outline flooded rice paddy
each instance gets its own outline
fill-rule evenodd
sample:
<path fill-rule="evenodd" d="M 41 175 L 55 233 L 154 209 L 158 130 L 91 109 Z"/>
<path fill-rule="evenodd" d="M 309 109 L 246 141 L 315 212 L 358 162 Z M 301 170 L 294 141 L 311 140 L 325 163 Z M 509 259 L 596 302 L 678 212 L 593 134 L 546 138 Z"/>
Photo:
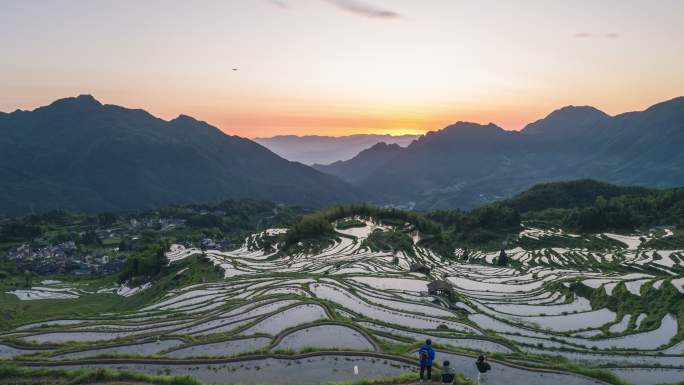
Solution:
<path fill-rule="evenodd" d="M 313 347 L 323 349 L 362 350 L 375 350 L 374 345 L 360 332 L 352 328 L 340 325 L 317 325 L 294 331 L 284 336 L 274 349 L 289 349 L 297 351 L 307 347 Z"/>
<path fill-rule="evenodd" d="M 597 306 L 591 295 L 628 297 L 633 303 L 665 293 L 682 291 L 682 251 L 645 250 L 638 237 L 606 235 L 624 243 L 624 247 L 603 252 L 555 247 L 537 250 L 507 249 L 514 266 L 495 266 L 499 251 L 469 251 L 467 262 L 459 249 L 448 259 L 414 243 L 413 253 L 372 251 L 361 243 L 373 230 L 387 227 L 369 223 L 365 226 L 341 231 L 344 235 L 318 253 L 279 254 L 258 249 L 253 243 L 266 232 L 248 237 L 242 247 L 230 252 L 206 250 L 207 257 L 226 271 L 227 280 L 179 288 L 135 311 L 122 314 L 95 315 L 76 320 L 37 320 L 0 335 L 0 360 L 31 354 L 34 366 L 45 360 L 65 368 L 111 367 L 153 374 L 187 374 L 209 384 L 224 382 L 287 384 L 311 384 L 379 378 L 415 371 L 413 345 L 429 337 L 439 349 L 437 363 L 446 359 L 465 377 L 475 378 L 474 355 L 496 353 L 503 359 L 492 363 L 491 385 L 605 384 L 598 380 L 569 372 L 543 371 L 506 361 L 515 352 L 534 355 L 538 367 L 568 361 L 588 367 L 605 366 L 625 381 L 639 385 L 676 382 L 684 378 L 684 347 L 676 314 L 642 305 L 632 310 Z M 520 237 L 580 237 L 548 230 L 526 229 Z M 174 244 L 168 258 L 177 261 L 200 252 Z M 452 294 L 429 292 L 429 284 L 440 280 Z M 409 271 L 414 264 L 429 267 L 430 275 Z M 96 361 L 97 357 L 119 356 L 115 364 Z M 392 352 L 392 356 L 374 356 L 365 352 Z"/>

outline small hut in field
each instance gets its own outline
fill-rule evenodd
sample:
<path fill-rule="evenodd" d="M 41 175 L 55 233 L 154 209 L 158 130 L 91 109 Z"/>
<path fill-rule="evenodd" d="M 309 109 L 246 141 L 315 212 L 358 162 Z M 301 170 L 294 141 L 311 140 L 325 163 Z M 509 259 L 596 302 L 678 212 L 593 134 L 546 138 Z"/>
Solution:
<path fill-rule="evenodd" d="M 415 272 L 427 275 L 429 275 L 431 271 L 429 267 L 425 265 L 421 264 L 413 263 L 415 264 L 411 264 L 410 268 L 410 272 Z"/>
<path fill-rule="evenodd" d="M 445 280 L 438 280 L 428 283 L 428 295 L 440 295 L 444 296 L 451 297 L 453 293 L 453 289 L 451 284 Z"/>

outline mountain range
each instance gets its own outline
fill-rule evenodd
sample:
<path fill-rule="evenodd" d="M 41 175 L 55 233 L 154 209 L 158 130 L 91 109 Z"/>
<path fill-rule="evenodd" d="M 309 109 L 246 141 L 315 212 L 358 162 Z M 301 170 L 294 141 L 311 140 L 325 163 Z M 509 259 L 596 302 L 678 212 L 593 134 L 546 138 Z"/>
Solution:
<path fill-rule="evenodd" d="M 355 156 L 361 151 L 381 142 L 389 144 L 396 144 L 402 147 L 408 146 L 419 135 L 402 135 L 398 136 L 371 134 L 358 134 L 338 137 L 313 135 L 305 136 L 285 135 L 266 138 L 257 138 L 253 140 L 286 159 L 303 163 L 308 165 L 317 164 L 328 164 L 336 161 L 347 160 Z"/>
<path fill-rule="evenodd" d="M 248 139 L 227 135 L 215 127 L 183 115 L 167 122 L 142 110 L 102 104 L 91 96 L 83 95 L 78 97 L 62 99 L 34 110 L 0 114 L 0 214 L 18 214 L 43 211 L 57 208 L 90 212 L 149 208 L 167 204 L 216 201 L 231 198 L 250 198 L 311 206 L 320 206 L 368 199 L 363 192 L 333 176 L 319 172 L 302 164 L 286 160 Z"/>
<path fill-rule="evenodd" d="M 507 131 L 495 125 L 458 122 L 441 130 L 430 132 L 413 140 L 404 148 L 400 144 L 374 143 L 382 137 L 363 136 L 373 143 L 348 160 L 310 166 L 284 159 L 254 141 L 226 134 L 215 127 L 184 115 L 166 122 L 142 110 L 102 104 L 90 95 L 62 99 L 34 110 L 0 114 L 0 216 L 59 209 L 96 212 L 152 208 L 163 205 L 213 201 L 245 197 L 313 207 L 360 201 L 423 210 L 446 208 L 469 208 L 514 195 L 538 183 L 588 178 L 625 185 L 668 187 L 684 185 L 684 96 L 657 104 L 645 110 L 610 116 L 592 107 L 564 107 L 518 131 Z M 299 150 L 307 140 L 313 150 L 323 152 L 331 143 L 329 138 L 320 139 L 321 147 L 314 146 L 318 137 L 292 139 Z"/>
<path fill-rule="evenodd" d="M 468 122 L 458 122 L 439 131 L 430 132 L 411 143 L 408 147 L 389 150 L 381 146 L 376 146 L 347 161 L 316 168 L 344 179 L 381 197 L 380 203 L 425 210 L 456 207 L 471 208 L 486 202 L 509 197 L 537 183 L 542 182 L 589 178 L 625 185 L 639 185 L 655 187 L 684 186 L 684 96 L 654 105 L 644 111 L 623 113 L 613 117 L 592 107 L 564 107 L 535 122 L 529 124 L 520 131 L 507 131 L 493 124 L 482 125 Z"/>

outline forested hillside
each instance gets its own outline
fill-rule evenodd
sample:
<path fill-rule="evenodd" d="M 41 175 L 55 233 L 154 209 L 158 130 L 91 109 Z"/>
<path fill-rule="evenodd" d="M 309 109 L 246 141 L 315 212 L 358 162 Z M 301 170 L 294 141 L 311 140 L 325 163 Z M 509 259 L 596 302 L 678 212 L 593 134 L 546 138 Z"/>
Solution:
<path fill-rule="evenodd" d="M 684 97 L 680 97 L 651 106 L 647 110 L 610 116 L 592 107 L 584 106 L 570 106 L 559 109 L 519 131 L 507 131 L 491 123 L 486 125 L 464 122 L 458 122 L 441 130 L 427 133 L 405 148 L 401 148 L 379 167 L 371 169 L 367 163 L 354 159 L 319 169 L 341 177 L 362 176 L 350 181 L 358 186 L 374 193 L 378 203 L 396 205 L 426 211 L 445 208 L 473 208 L 485 203 L 508 198 L 538 183 L 591 178 L 621 185 L 635 185 L 663 188 L 684 185 Z M 380 157 L 382 148 L 363 154 L 365 158 L 373 158 L 373 151 Z"/>
<path fill-rule="evenodd" d="M 94 212 L 152 208 L 170 204 L 216 202 L 230 198 L 250 198 L 314 206 L 320 206 L 366 199 L 366 195 L 335 177 L 316 171 L 305 165 L 285 160 L 251 140 L 225 134 L 215 127 L 183 115 L 167 122 L 141 110 L 101 104 L 90 95 L 60 100 L 35 110 L 0 114 L 0 214 L 18 214 L 59 209 Z"/>

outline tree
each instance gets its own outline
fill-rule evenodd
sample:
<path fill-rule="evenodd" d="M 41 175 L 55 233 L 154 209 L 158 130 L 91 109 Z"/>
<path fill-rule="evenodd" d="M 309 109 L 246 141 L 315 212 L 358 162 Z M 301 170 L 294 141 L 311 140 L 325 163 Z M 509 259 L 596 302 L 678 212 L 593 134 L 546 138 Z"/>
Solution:
<path fill-rule="evenodd" d="M 145 276 L 150 277 L 158 275 L 168 263 L 168 259 L 166 258 L 164 245 L 159 244 L 149 246 L 140 253 L 129 257 L 125 262 L 122 270 L 119 275 L 119 281 L 124 282 L 133 278 Z"/>
<path fill-rule="evenodd" d="M 509 259 L 503 248 L 502 248 L 500 252 L 499 256 L 497 260 L 497 266 L 501 266 L 504 267 L 509 265 Z"/>
<path fill-rule="evenodd" d="M 160 246 L 155 254 L 155 261 L 154 266 L 156 273 L 154 274 L 158 274 L 164 266 L 166 266 L 169 262 L 168 258 L 166 257 L 164 248 Z"/>
<path fill-rule="evenodd" d="M 102 243 L 99 237 L 95 231 L 91 229 L 88 229 L 83 235 L 81 238 L 81 242 L 85 245 L 99 245 Z"/>
<path fill-rule="evenodd" d="M 6 224 L 0 228 L 0 239 L 8 241 L 20 241 L 29 240 L 42 235 L 43 229 L 38 225 L 29 223 L 19 220 L 15 220 Z"/>
<path fill-rule="evenodd" d="M 24 271 L 25 287 L 27 287 L 27 288 L 31 286 L 32 278 L 32 272 L 28 270 L 26 270 Z"/>
<path fill-rule="evenodd" d="M 132 247 L 130 243 L 123 237 L 122 237 L 119 243 L 118 247 L 119 251 L 123 251 L 132 250 Z"/>
<path fill-rule="evenodd" d="M 97 216 L 98 223 L 102 226 L 110 226 L 115 223 L 117 219 L 116 215 L 115 215 L 111 213 L 102 213 Z"/>

